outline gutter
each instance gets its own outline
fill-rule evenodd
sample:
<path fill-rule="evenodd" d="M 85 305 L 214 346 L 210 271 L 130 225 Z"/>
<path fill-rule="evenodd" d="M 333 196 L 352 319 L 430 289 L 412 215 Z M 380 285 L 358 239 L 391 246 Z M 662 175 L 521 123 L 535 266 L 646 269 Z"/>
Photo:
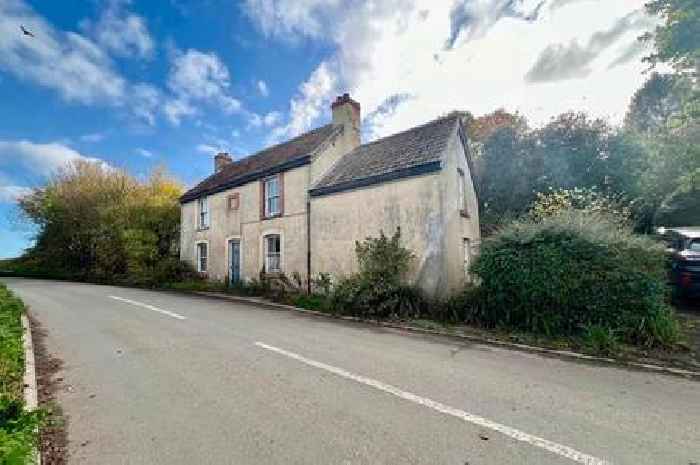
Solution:
<path fill-rule="evenodd" d="M 441 161 L 437 160 L 389 172 L 326 186 L 311 189 L 309 192 L 312 197 L 316 197 L 370 186 L 409 177 L 422 175 L 439 171 L 441 168 Z"/>

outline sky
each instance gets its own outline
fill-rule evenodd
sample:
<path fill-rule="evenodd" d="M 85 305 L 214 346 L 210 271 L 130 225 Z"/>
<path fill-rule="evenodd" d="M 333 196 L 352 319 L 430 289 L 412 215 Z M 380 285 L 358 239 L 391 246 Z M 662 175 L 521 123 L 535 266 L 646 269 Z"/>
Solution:
<path fill-rule="evenodd" d="M 162 165 L 189 187 L 213 172 L 213 154 L 224 150 L 237 159 L 330 121 L 330 102 L 345 91 L 361 104 L 364 142 L 400 131 L 455 110 L 466 110 L 478 116 L 502 108 L 524 114 L 533 126 L 545 124 L 552 116 L 571 110 L 584 111 L 617 124 L 621 121 L 630 98 L 646 79 L 641 58 L 648 50 L 636 38 L 654 27 L 656 20 L 643 13 L 643 0 L 242 0 L 78 0 L 46 1 L 0 0 L 0 258 L 16 256 L 31 244 L 32 230 L 19 220 L 15 198 L 42 184 L 57 168 L 74 159 L 95 159 L 142 177 Z"/>

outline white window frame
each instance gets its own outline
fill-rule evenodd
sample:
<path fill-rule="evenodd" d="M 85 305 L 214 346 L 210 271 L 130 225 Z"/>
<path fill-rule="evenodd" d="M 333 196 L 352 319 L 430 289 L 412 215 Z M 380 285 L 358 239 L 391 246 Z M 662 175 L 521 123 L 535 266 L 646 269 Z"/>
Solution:
<path fill-rule="evenodd" d="M 208 229 L 210 224 L 210 212 L 208 204 L 208 196 L 203 196 L 198 199 L 197 204 L 197 215 L 198 229 Z"/>
<path fill-rule="evenodd" d="M 270 233 L 263 236 L 263 247 L 264 269 L 266 273 L 282 273 L 282 253 L 283 249 L 282 244 L 282 235 L 278 233 Z M 270 252 L 270 248 L 269 246 L 271 238 L 277 238 L 278 244 L 278 252 Z M 271 265 L 275 260 L 278 266 L 274 269 Z"/>
<path fill-rule="evenodd" d="M 209 255 L 210 257 L 209 250 L 209 245 L 208 241 L 200 241 L 195 244 L 196 270 L 200 273 L 208 273 Z M 206 255 L 204 258 L 205 262 L 203 268 L 202 265 L 201 246 L 204 246 L 206 251 Z"/>
<path fill-rule="evenodd" d="M 280 178 L 278 174 L 267 178 L 263 181 L 264 201 L 264 213 L 267 218 L 280 215 L 281 211 L 281 205 Z M 267 186 L 272 186 L 274 185 L 276 189 L 274 192 L 270 192 L 270 188 Z M 275 208 L 273 211 L 271 203 L 274 199 L 275 203 Z"/>

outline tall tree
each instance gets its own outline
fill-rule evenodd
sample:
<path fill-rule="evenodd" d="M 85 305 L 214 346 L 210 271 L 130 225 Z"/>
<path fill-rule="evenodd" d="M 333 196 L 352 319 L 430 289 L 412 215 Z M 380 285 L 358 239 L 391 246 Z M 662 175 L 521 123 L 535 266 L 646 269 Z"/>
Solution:
<path fill-rule="evenodd" d="M 37 189 L 19 200 L 19 206 L 26 219 L 37 227 L 36 243 L 25 258 L 30 259 L 45 270 L 86 278 L 111 280 L 119 276 L 146 278 L 156 273 L 158 268 L 177 260 L 177 248 L 179 228 L 179 198 L 183 191 L 182 186 L 158 170 L 147 180 L 141 181 L 120 170 L 97 163 L 78 161 L 67 166 L 54 175 L 45 186 Z"/>
<path fill-rule="evenodd" d="M 672 66 L 677 75 L 690 79 L 691 87 L 684 100 L 683 116 L 685 121 L 700 119 L 700 90 L 698 80 L 700 76 L 700 3 L 696 0 L 651 0 L 646 5 L 647 12 L 662 17 L 663 23 L 657 27 L 653 33 L 646 34 L 642 38 L 648 40 L 653 40 L 655 51 L 644 59 L 653 66 L 662 62 Z"/>
<path fill-rule="evenodd" d="M 655 132 L 666 129 L 672 118 L 676 117 L 682 112 L 683 101 L 690 89 L 688 81 L 673 74 L 662 74 L 654 72 L 640 89 L 635 92 L 630 103 L 624 122 L 625 129 L 645 133 Z"/>

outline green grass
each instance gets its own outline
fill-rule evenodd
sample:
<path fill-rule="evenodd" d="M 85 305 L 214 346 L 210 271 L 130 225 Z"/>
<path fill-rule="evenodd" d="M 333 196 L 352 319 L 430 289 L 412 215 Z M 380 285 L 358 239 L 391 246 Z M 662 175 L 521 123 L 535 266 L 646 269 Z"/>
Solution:
<path fill-rule="evenodd" d="M 23 465 L 32 463 L 32 451 L 38 440 L 38 427 L 43 417 L 42 412 L 28 412 L 24 409 L 23 392 L 24 356 L 22 338 L 21 316 L 24 311 L 24 306 L 21 300 L 15 297 L 4 285 L 0 283 L 0 465 Z"/>

